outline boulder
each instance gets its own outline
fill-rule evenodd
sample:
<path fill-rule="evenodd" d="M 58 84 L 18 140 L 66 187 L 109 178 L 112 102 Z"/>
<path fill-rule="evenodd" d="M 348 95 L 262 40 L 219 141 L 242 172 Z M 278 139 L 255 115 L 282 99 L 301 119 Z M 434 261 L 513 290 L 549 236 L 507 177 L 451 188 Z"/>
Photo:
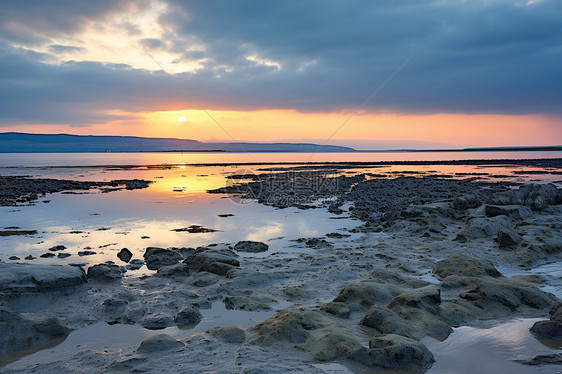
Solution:
<path fill-rule="evenodd" d="M 234 246 L 234 250 L 241 252 L 257 253 L 262 252 L 266 252 L 269 248 L 270 247 L 266 244 L 261 242 L 253 241 L 240 241 Z"/>
<path fill-rule="evenodd" d="M 321 314 L 309 310 L 299 305 L 294 305 L 281 310 L 274 316 L 258 324 L 251 328 L 254 333 L 251 338 L 258 343 L 265 345 L 270 345 L 282 341 L 300 344 L 305 342 L 313 337 L 310 331 L 322 328 L 326 326 L 326 322 L 324 318 Z"/>
<path fill-rule="evenodd" d="M 350 314 L 350 310 L 349 308 L 345 303 L 341 302 L 330 302 L 328 303 L 323 305 L 320 309 L 325 312 L 342 318 L 349 318 Z"/>
<path fill-rule="evenodd" d="M 552 320 L 546 320 L 544 321 L 539 321 L 534 324 L 529 330 L 538 338 L 543 339 L 549 339 L 553 340 L 562 341 L 562 323 L 558 321 Z"/>
<path fill-rule="evenodd" d="M 176 263 L 178 264 L 169 265 L 160 267 L 157 271 L 157 274 L 161 276 L 168 277 L 188 277 L 190 274 L 188 265 L 184 263 Z"/>
<path fill-rule="evenodd" d="M 165 334 L 160 334 L 158 335 L 152 336 L 144 339 L 137 350 L 137 352 L 145 354 L 150 354 L 160 352 L 166 353 L 180 351 L 186 346 L 183 342 Z"/>
<path fill-rule="evenodd" d="M 352 311 L 354 311 L 368 308 L 375 303 L 386 303 L 399 293 L 392 288 L 385 284 L 378 282 L 361 282 L 344 287 L 333 301 L 343 303 Z"/>
<path fill-rule="evenodd" d="M 123 248 L 118 252 L 117 257 L 122 261 L 128 263 L 131 259 L 133 255 L 131 251 L 130 250 L 126 248 Z"/>
<path fill-rule="evenodd" d="M 179 262 L 183 259 L 183 256 L 177 252 L 173 250 L 161 248 L 153 247 L 148 247 L 143 255 L 146 265 L 149 270 L 157 270 L 161 267 L 175 264 Z"/>
<path fill-rule="evenodd" d="M 516 247 L 521 240 L 521 238 L 517 235 L 513 233 L 501 231 L 500 230 L 497 237 L 497 241 L 500 249 L 512 249 Z"/>
<path fill-rule="evenodd" d="M 140 324 L 147 329 L 154 330 L 158 330 L 166 328 L 174 325 L 174 322 L 170 316 L 159 313 L 151 314 L 144 317 Z"/>
<path fill-rule="evenodd" d="M 333 361 L 342 358 L 347 358 L 351 352 L 361 348 L 361 345 L 354 339 L 346 335 L 339 333 L 327 333 L 319 339 L 311 344 L 310 351 L 313 358 L 320 361 Z"/>
<path fill-rule="evenodd" d="M 112 265 L 103 263 L 105 264 L 99 264 L 92 266 L 88 268 L 87 273 L 88 278 L 93 280 L 100 281 L 112 281 L 117 280 L 122 278 L 125 271 L 124 269 L 116 265 Z"/>
<path fill-rule="evenodd" d="M 249 295 L 242 295 L 240 296 L 233 296 L 225 297 L 223 301 L 225 305 L 226 309 L 233 310 L 233 309 L 251 311 L 266 311 L 273 309 L 268 305 L 271 303 L 277 303 L 277 300 L 267 297 L 263 296 L 261 297 Z"/>
<path fill-rule="evenodd" d="M 459 254 L 458 254 L 448 258 L 437 262 L 432 272 L 439 278 L 442 279 L 450 275 L 459 275 L 477 277 L 487 276 L 497 278 L 503 276 L 494 266 L 490 261 L 472 258 Z"/>
<path fill-rule="evenodd" d="M 86 282 L 86 276 L 83 270 L 79 268 L 67 265 L 18 264 L 0 263 L 0 293 L 13 295 L 28 292 L 46 292 L 63 290 L 71 287 L 80 285 Z"/>
<path fill-rule="evenodd" d="M 421 342 L 402 336 L 391 334 L 373 337 L 369 342 L 369 349 L 361 347 L 350 354 L 349 358 L 370 367 L 375 366 L 392 369 L 423 370 L 429 369 L 435 360 L 431 352 Z"/>
<path fill-rule="evenodd" d="M 376 304 L 372 306 L 362 318 L 360 322 L 362 325 L 373 328 L 383 334 L 395 334 L 410 337 L 417 337 L 421 338 L 414 328 L 412 328 L 412 324 L 405 320 L 393 311 L 383 306 Z"/>
<path fill-rule="evenodd" d="M 192 326 L 198 324 L 202 319 L 202 314 L 200 313 L 198 308 L 192 305 L 189 305 L 181 310 L 177 315 L 174 320 L 177 326 Z"/>
<path fill-rule="evenodd" d="M 188 265 L 189 269 L 195 272 L 205 271 L 211 273 L 219 275 L 226 275 L 231 270 L 241 265 L 236 258 L 221 253 L 210 250 L 206 251 L 196 252 L 184 260 L 184 263 Z"/>

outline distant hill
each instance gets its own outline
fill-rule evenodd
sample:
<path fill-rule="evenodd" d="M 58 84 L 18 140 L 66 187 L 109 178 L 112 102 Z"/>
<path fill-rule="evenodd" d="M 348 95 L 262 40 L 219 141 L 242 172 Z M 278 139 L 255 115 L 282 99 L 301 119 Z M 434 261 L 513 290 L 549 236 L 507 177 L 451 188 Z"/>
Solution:
<path fill-rule="evenodd" d="M 71 153 L 90 152 L 94 153 L 103 152 L 171 152 L 175 151 L 196 152 L 214 151 L 227 152 L 354 152 L 354 148 L 330 145 L 320 145 L 308 143 L 206 143 L 188 139 L 164 138 L 151 138 L 128 136 L 90 136 L 62 134 L 35 134 L 12 132 L 0 133 L 0 152 L 9 153 Z"/>

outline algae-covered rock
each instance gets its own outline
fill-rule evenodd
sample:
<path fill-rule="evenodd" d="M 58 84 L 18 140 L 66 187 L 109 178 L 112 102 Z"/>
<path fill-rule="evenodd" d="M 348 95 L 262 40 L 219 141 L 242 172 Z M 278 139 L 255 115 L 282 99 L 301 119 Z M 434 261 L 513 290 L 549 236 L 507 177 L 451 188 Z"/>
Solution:
<path fill-rule="evenodd" d="M 206 331 L 213 336 L 225 342 L 229 343 L 233 343 L 240 344 L 246 342 L 246 336 L 244 330 L 234 326 L 230 326 L 226 327 L 216 327 Z"/>
<path fill-rule="evenodd" d="M 312 338 L 311 331 L 322 328 L 326 326 L 326 321 L 322 315 L 298 305 L 295 305 L 281 310 L 274 316 L 262 322 L 251 328 L 254 333 L 251 339 L 261 344 L 270 345 L 282 341 L 287 341 L 293 343 L 303 343 Z"/>
<path fill-rule="evenodd" d="M 311 356 L 320 361 L 332 361 L 340 358 L 344 358 L 348 357 L 350 353 L 362 347 L 357 341 L 348 336 L 337 333 L 328 333 L 313 343 L 310 348 Z"/>
<path fill-rule="evenodd" d="M 333 301 L 335 302 L 344 303 L 352 311 L 369 308 L 372 305 L 376 303 L 386 303 L 399 293 L 395 288 L 389 286 L 378 282 L 361 282 L 344 287 Z"/>
<path fill-rule="evenodd" d="M 152 354 L 160 352 L 171 352 L 178 351 L 184 348 L 185 344 L 181 341 L 170 336 L 166 334 L 160 334 L 151 337 L 145 338 L 141 343 L 137 350 L 137 352 L 145 354 Z"/>
<path fill-rule="evenodd" d="M 498 278 L 503 276 L 494 266 L 490 261 L 472 258 L 459 254 L 458 254 L 448 258 L 437 262 L 433 270 L 433 274 L 442 279 L 450 275 L 459 275 L 477 277 L 488 276 Z"/>
<path fill-rule="evenodd" d="M 360 348 L 350 354 L 349 358 L 362 364 L 370 367 L 377 366 L 392 369 L 425 370 L 431 367 L 434 361 L 434 357 L 424 344 L 416 340 L 392 334 L 373 337 L 369 342 L 369 348 Z"/>
<path fill-rule="evenodd" d="M 345 303 L 341 302 L 330 302 L 328 303 L 323 305 L 320 309 L 325 312 L 342 318 L 349 318 L 350 314 L 350 310 L 349 308 Z"/>

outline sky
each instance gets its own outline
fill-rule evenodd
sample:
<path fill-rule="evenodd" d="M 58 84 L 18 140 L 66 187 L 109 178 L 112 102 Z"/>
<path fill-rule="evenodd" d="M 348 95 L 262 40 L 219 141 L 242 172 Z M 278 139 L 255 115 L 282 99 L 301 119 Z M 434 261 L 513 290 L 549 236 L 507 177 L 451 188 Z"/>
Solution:
<path fill-rule="evenodd" d="M 206 141 L 305 141 L 352 146 L 358 149 L 422 148 L 538 145 L 562 145 L 562 0 L 312 0 L 296 2 L 273 1 L 85 0 L 1 0 L 0 5 L 0 131 L 188 138 Z"/>

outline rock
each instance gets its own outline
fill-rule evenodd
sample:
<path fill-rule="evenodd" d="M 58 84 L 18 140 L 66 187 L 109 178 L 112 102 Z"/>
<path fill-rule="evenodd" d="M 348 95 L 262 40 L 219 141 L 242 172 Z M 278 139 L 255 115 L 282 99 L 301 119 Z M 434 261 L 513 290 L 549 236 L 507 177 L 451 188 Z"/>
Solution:
<path fill-rule="evenodd" d="M 535 366 L 542 365 L 562 365 L 562 353 L 553 354 L 541 355 L 534 356 L 530 359 L 526 360 L 517 360 L 521 363 L 527 365 L 531 365 Z"/>
<path fill-rule="evenodd" d="M 489 217 L 493 217 L 501 215 L 505 215 L 517 219 L 521 219 L 526 217 L 532 214 L 530 209 L 527 207 L 518 205 L 508 206 L 509 205 L 503 206 L 485 205 L 484 209 L 485 215 Z"/>
<path fill-rule="evenodd" d="M 94 255 L 98 252 L 87 250 L 83 250 L 85 251 L 80 251 L 79 250 L 78 255 L 82 257 L 83 256 L 87 256 Z"/>
<path fill-rule="evenodd" d="M 350 354 L 349 358 L 370 367 L 377 366 L 393 369 L 426 370 L 431 367 L 434 361 L 434 357 L 428 349 L 421 342 L 394 334 L 390 334 L 373 337 L 369 342 L 369 348 L 360 348 Z"/>
<path fill-rule="evenodd" d="M 343 318 L 349 318 L 350 314 L 350 310 L 348 306 L 344 303 L 340 302 L 330 302 L 328 303 L 323 305 L 320 309 L 325 312 Z"/>
<path fill-rule="evenodd" d="M 444 260 L 438 261 L 433 270 L 433 274 L 442 279 L 450 275 L 460 275 L 478 277 L 485 276 L 496 277 L 502 277 L 502 275 L 494 266 L 490 261 L 471 258 L 460 254 L 458 254 Z"/>
<path fill-rule="evenodd" d="M 188 277 L 190 274 L 188 265 L 184 263 L 176 263 L 178 264 L 169 265 L 161 267 L 157 270 L 157 274 L 161 276 L 168 277 Z"/>
<path fill-rule="evenodd" d="M 146 265 L 149 270 L 158 270 L 160 267 L 175 264 L 181 261 L 184 258 L 177 252 L 172 250 L 154 247 L 148 247 L 144 254 L 144 258 Z"/>
<path fill-rule="evenodd" d="M 130 250 L 126 248 L 123 248 L 118 252 L 117 257 L 122 261 L 128 263 L 131 259 L 133 255 L 131 251 Z"/>
<path fill-rule="evenodd" d="M 145 354 L 160 352 L 168 353 L 169 352 L 176 352 L 183 349 L 185 345 L 183 342 L 165 334 L 161 334 L 146 338 L 141 342 L 137 352 Z"/>
<path fill-rule="evenodd" d="M 141 324 L 144 328 L 152 330 L 157 330 L 166 328 L 174 325 L 174 322 L 170 316 L 162 314 L 156 313 L 158 314 L 152 314 L 144 317 Z"/>
<path fill-rule="evenodd" d="M 235 296 L 225 297 L 223 301 L 225 305 L 226 309 L 231 310 L 235 309 L 239 310 L 254 311 L 264 311 L 273 309 L 267 303 L 277 303 L 277 300 L 267 297 L 260 297 L 249 295 L 246 296 Z"/>
<path fill-rule="evenodd" d="M 38 344 L 43 343 L 55 338 L 62 338 L 68 334 L 69 330 L 65 327 L 57 320 L 53 318 L 48 318 L 41 321 L 34 321 L 23 318 L 19 313 L 9 310 L 4 307 L 0 307 L 0 331 L 3 331 L 0 335 L 0 354 L 4 354 L 33 346 Z"/>
<path fill-rule="evenodd" d="M 10 256 L 8 259 L 13 261 L 20 260 L 20 257 L 16 256 Z"/>
<path fill-rule="evenodd" d="M 517 234 L 501 231 L 500 230 L 497 237 L 497 241 L 500 249 L 508 249 L 515 248 L 517 245 L 521 240 L 521 239 Z"/>
<path fill-rule="evenodd" d="M 347 358 L 351 352 L 361 348 L 361 345 L 355 340 L 345 335 L 337 333 L 328 333 L 313 343 L 310 348 L 311 355 L 317 360 L 322 361 L 333 361 L 342 358 Z"/>
<path fill-rule="evenodd" d="M 197 324 L 201 321 L 202 315 L 199 311 L 199 309 L 192 305 L 190 305 L 181 310 L 175 318 L 176 325 L 181 326 L 192 326 Z"/>
<path fill-rule="evenodd" d="M 475 287 L 465 292 L 460 293 L 460 297 L 487 311 L 494 311 L 499 308 L 505 310 L 513 311 L 522 306 L 526 306 L 535 309 L 549 308 L 555 300 L 554 296 L 526 283 L 521 283 L 508 279 L 502 279 L 488 280 L 482 279 L 480 283 Z"/>
<path fill-rule="evenodd" d="M 562 323 L 558 321 L 552 320 L 547 320 L 543 321 L 539 321 L 534 324 L 530 330 L 535 336 L 541 339 L 551 339 L 553 340 L 562 341 Z"/>
<path fill-rule="evenodd" d="M 102 264 L 98 264 L 88 268 L 87 273 L 88 278 L 99 281 L 111 281 L 120 279 L 123 277 L 124 269 L 116 265 Z"/>
<path fill-rule="evenodd" d="M 23 259 L 28 260 L 32 260 L 36 259 L 34 256 L 30 255 L 27 256 Z"/>
<path fill-rule="evenodd" d="M 410 324 L 393 311 L 385 307 L 376 304 L 372 306 L 362 318 L 360 322 L 362 325 L 373 328 L 384 334 L 395 334 L 410 337 L 418 336 Z"/>
<path fill-rule="evenodd" d="M 274 316 L 258 324 L 251 328 L 254 333 L 251 339 L 263 345 L 270 345 L 282 341 L 286 341 L 299 344 L 305 342 L 313 337 L 310 331 L 324 327 L 326 323 L 323 316 L 316 312 L 311 311 L 299 305 L 295 305 L 281 310 Z"/>
<path fill-rule="evenodd" d="M 184 260 L 184 263 L 188 265 L 190 270 L 197 272 L 204 271 L 219 275 L 226 275 L 231 270 L 240 265 L 239 260 L 221 253 L 215 252 L 209 250 L 195 253 Z"/>
<path fill-rule="evenodd" d="M 55 257 L 55 254 L 51 253 L 45 253 L 39 256 L 42 258 L 50 258 Z"/>
<path fill-rule="evenodd" d="M 378 282 L 358 282 L 360 283 L 350 285 L 343 288 L 338 295 L 333 301 L 343 303 L 352 311 L 369 308 L 372 305 L 376 303 L 386 303 L 397 294 L 392 288 L 385 284 Z"/>
<path fill-rule="evenodd" d="M 211 329 L 206 332 L 209 333 L 213 336 L 225 342 L 229 343 L 233 343 L 240 344 L 245 342 L 246 340 L 245 332 L 241 329 L 234 326 L 228 327 L 216 327 Z"/>
<path fill-rule="evenodd" d="M 70 287 L 80 285 L 86 282 L 86 277 L 84 273 L 81 269 L 67 265 L 52 265 L 30 264 L 26 263 L 18 264 L 0 263 L 0 292 L 6 294 L 19 294 L 25 292 L 45 292 L 56 291 Z"/>
<path fill-rule="evenodd" d="M 130 263 L 125 266 L 127 270 L 137 270 L 141 268 L 145 264 L 143 260 L 138 259 L 134 259 L 130 261 Z"/>
<path fill-rule="evenodd" d="M 60 252 L 62 253 L 58 253 L 57 257 L 60 258 L 66 258 L 71 256 L 71 254 L 69 253 L 64 253 Z"/>
<path fill-rule="evenodd" d="M 393 310 L 402 315 L 407 315 L 410 313 L 409 309 L 414 308 L 428 312 L 437 315 L 441 301 L 440 290 L 433 288 L 431 289 L 424 289 L 403 293 L 393 298 L 388 305 L 388 308 Z"/>
<path fill-rule="evenodd" d="M 50 251 L 59 251 L 67 249 L 67 247 L 63 245 L 58 245 L 54 246 L 48 249 Z"/>
<path fill-rule="evenodd" d="M 262 252 L 266 252 L 269 248 L 270 247 L 266 244 L 261 242 L 253 241 L 240 241 L 234 246 L 234 250 L 241 252 L 257 253 Z"/>

